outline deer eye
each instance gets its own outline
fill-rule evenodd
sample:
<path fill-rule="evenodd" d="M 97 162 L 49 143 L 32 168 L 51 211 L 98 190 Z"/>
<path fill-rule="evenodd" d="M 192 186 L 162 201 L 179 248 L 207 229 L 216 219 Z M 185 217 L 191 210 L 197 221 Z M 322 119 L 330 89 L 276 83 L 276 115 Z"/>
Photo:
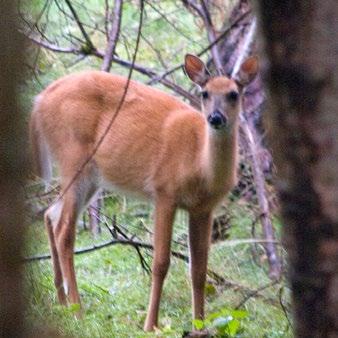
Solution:
<path fill-rule="evenodd" d="M 201 95 L 204 100 L 208 99 L 209 95 L 210 94 L 206 91 L 202 91 L 201 94 Z"/>
<path fill-rule="evenodd" d="M 238 98 L 239 95 L 238 92 L 234 91 L 229 92 L 226 96 L 227 100 L 230 102 L 236 102 Z"/>

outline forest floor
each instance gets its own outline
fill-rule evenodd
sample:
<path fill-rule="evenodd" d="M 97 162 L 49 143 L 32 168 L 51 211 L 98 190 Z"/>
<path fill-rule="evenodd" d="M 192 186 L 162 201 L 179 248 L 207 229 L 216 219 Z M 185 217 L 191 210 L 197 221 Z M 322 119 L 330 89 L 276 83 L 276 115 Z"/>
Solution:
<path fill-rule="evenodd" d="M 142 329 L 146 313 L 150 284 L 150 275 L 141 267 L 139 255 L 132 246 L 115 245 L 76 256 L 75 262 L 80 293 L 84 310 L 83 319 L 77 320 L 74 315 L 77 306 L 66 308 L 58 305 L 54 287 L 51 260 L 26 262 L 27 318 L 37 328 L 48 325 L 62 336 L 71 337 L 182 337 L 183 332 L 191 330 L 191 290 L 187 263 L 180 259 L 172 257 L 169 273 L 165 283 L 161 304 L 160 319 L 160 330 L 155 333 L 145 334 Z M 239 316 L 238 323 L 240 327 L 234 335 L 220 334 L 216 337 L 234 337 L 263 338 L 292 337 L 288 311 L 289 305 L 289 291 L 283 279 L 273 285 L 268 277 L 266 259 L 262 247 L 258 245 L 255 259 L 253 259 L 253 244 L 240 240 L 251 238 L 251 226 L 250 209 L 231 202 L 231 226 L 228 239 L 212 244 L 208 268 L 224 280 L 218 280 L 210 274 L 206 288 L 206 312 L 210 319 L 209 326 L 215 328 L 224 318 L 224 314 L 231 314 L 238 306 L 245 315 Z M 105 199 L 104 215 L 116 215 L 116 222 L 146 243 L 151 243 L 150 233 L 152 226 L 151 205 L 120 197 L 114 196 Z M 30 256 L 48 253 L 48 242 L 42 221 L 32 222 L 27 231 L 29 242 L 24 255 Z M 101 225 L 102 233 L 94 239 L 90 232 L 79 225 L 77 229 L 76 249 L 92 246 L 111 239 L 111 234 L 106 226 Z M 179 212 L 176 218 L 174 240 L 181 242 L 186 242 L 187 217 L 183 212 Z M 144 259 L 151 265 L 151 251 L 141 250 Z M 186 249 L 174 244 L 173 249 L 187 254 Z"/>

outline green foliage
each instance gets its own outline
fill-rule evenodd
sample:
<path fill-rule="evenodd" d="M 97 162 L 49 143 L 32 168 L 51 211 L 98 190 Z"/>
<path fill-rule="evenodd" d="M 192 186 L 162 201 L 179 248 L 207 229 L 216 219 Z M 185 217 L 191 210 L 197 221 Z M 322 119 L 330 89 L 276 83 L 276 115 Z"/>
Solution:
<path fill-rule="evenodd" d="M 244 329 L 241 326 L 241 320 L 248 316 L 248 312 L 245 310 L 234 310 L 227 308 L 223 308 L 222 310 L 212 313 L 207 316 L 205 320 L 193 320 L 193 324 L 195 329 L 199 330 L 206 329 L 216 337 L 223 338 L 238 337 L 238 334 Z"/>

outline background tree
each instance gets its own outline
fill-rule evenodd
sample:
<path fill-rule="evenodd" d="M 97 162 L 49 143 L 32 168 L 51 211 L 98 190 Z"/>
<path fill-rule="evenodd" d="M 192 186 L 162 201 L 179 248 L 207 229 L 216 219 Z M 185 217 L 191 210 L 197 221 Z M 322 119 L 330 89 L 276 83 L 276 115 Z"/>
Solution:
<path fill-rule="evenodd" d="M 297 337 L 338 337 L 338 169 L 338 60 L 338 43 L 336 37 L 338 30 L 338 2 L 331 0 L 325 2 L 309 1 L 259 1 L 263 32 L 266 40 L 266 51 L 269 61 L 269 65 L 266 77 L 271 96 L 271 106 L 268 114 L 271 125 L 271 139 L 274 145 L 274 155 L 278 170 L 278 187 L 285 224 L 284 231 L 289 260 L 289 277 L 292 289 L 295 319 L 295 332 Z"/>
<path fill-rule="evenodd" d="M 22 255 L 24 220 L 23 180 L 26 174 L 26 155 L 25 136 L 22 111 L 19 107 L 17 92 L 22 74 L 22 55 L 23 41 L 17 31 L 17 18 L 15 14 L 15 1 L 1 1 L 0 6 L 1 18 L 0 25 L 3 35 L 0 41 L 0 112 L 0 142 L 1 146 L 0 157 L 0 278 L 0 337 L 25 337 L 24 324 L 24 308 L 22 290 Z"/>

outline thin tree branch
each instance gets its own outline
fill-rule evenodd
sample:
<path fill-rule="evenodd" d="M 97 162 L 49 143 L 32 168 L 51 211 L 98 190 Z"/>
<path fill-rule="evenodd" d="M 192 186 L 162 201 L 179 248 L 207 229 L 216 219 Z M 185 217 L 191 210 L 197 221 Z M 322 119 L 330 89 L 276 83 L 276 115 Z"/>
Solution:
<path fill-rule="evenodd" d="M 182 0 L 182 1 L 184 5 L 187 9 L 191 9 L 195 12 L 202 18 L 203 18 L 204 14 L 200 5 L 198 5 L 195 1 L 191 0 Z"/>
<path fill-rule="evenodd" d="M 30 40 L 36 44 L 49 50 L 54 52 L 75 54 L 76 55 L 92 55 L 102 59 L 104 58 L 104 53 L 96 49 L 94 50 L 88 51 L 78 48 L 74 48 L 72 47 L 68 48 L 60 47 L 60 46 L 43 41 L 31 36 L 25 36 Z M 155 81 L 161 83 L 168 88 L 172 90 L 183 97 L 189 100 L 190 104 L 197 108 L 199 108 L 200 103 L 198 99 L 180 86 L 168 80 L 163 78 Z M 130 69 L 133 66 L 134 70 L 142 74 L 151 78 L 158 78 L 158 75 L 152 70 L 148 68 L 142 66 L 134 63 L 132 66 L 132 62 L 121 59 L 117 56 L 113 56 L 112 61 L 122 66 Z"/>
<path fill-rule="evenodd" d="M 96 245 L 95 244 L 89 247 L 82 248 L 74 251 L 74 255 L 79 255 L 95 251 L 104 248 L 118 244 L 125 245 L 130 245 L 134 247 L 141 248 L 149 249 L 153 250 L 153 245 L 151 244 L 142 242 L 142 241 L 126 239 L 114 239 L 107 241 L 100 244 Z M 24 260 L 25 262 L 29 262 L 45 260 L 52 258 L 50 254 L 46 254 L 44 255 L 39 255 L 28 257 L 27 256 Z M 172 251 L 172 255 L 175 257 L 188 261 L 188 257 L 180 252 Z"/>
<path fill-rule="evenodd" d="M 197 52 L 197 56 L 201 56 L 203 55 L 207 52 L 215 45 L 222 41 L 233 28 L 235 27 L 252 12 L 248 11 L 244 13 L 236 20 L 229 26 L 212 42 L 198 53 Z M 159 76 L 155 77 L 146 84 L 152 85 L 157 84 L 155 83 L 159 82 L 169 75 L 183 68 L 184 64 L 185 63 L 182 63 L 165 72 Z"/>
<path fill-rule="evenodd" d="M 70 0 L 65 0 L 65 1 L 69 8 L 80 30 L 86 42 L 88 49 L 93 50 L 95 50 L 95 48 L 89 36 L 84 28 L 84 27 L 78 16 L 78 15 L 73 6 Z"/>
<path fill-rule="evenodd" d="M 175 31 L 188 40 L 199 45 L 201 44 L 195 40 L 192 40 L 192 36 L 190 36 L 184 33 L 182 30 L 178 29 L 178 27 L 168 19 L 168 15 L 163 13 L 155 6 L 151 3 L 151 1 L 146 0 L 145 2 L 157 13 L 159 14 L 161 18 L 167 22 Z"/>
<path fill-rule="evenodd" d="M 204 21 L 207 32 L 209 42 L 212 43 L 216 40 L 216 36 L 215 31 L 209 11 L 207 6 L 204 0 L 200 0 L 201 4 L 201 8 L 203 13 L 203 17 L 202 18 Z M 214 44 L 211 48 L 211 52 L 214 64 L 216 69 L 219 74 L 223 74 L 223 67 L 218 48 L 217 44 Z"/>
<path fill-rule="evenodd" d="M 203 21 L 205 26 L 209 42 L 212 46 L 211 48 L 211 52 L 214 64 L 216 69 L 219 74 L 223 74 L 223 68 L 218 49 L 217 44 L 213 44 L 216 39 L 216 35 L 208 8 L 204 0 L 200 0 L 200 6 L 195 1 L 191 0 L 182 0 L 183 4 L 189 9 L 189 7 L 194 10 Z"/>
<path fill-rule="evenodd" d="M 82 49 L 74 48 L 71 47 L 67 48 L 61 47 L 55 44 L 50 43 L 36 38 L 31 36 L 25 35 L 26 39 L 27 38 L 39 46 L 40 46 L 48 50 L 59 53 L 73 54 L 77 55 L 82 54 L 84 53 L 80 50 Z"/>
<path fill-rule="evenodd" d="M 115 53 L 116 46 L 119 36 L 121 23 L 122 9 L 123 1 L 121 0 L 115 0 L 115 2 L 113 10 L 111 16 L 110 14 L 110 19 L 112 22 L 111 28 L 108 36 L 109 36 L 107 47 L 105 53 L 101 70 L 108 72 L 110 71 L 113 60 L 113 57 Z"/>
<path fill-rule="evenodd" d="M 105 0 L 105 24 L 104 22 L 105 29 L 105 33 L 107 41 L 109 40 L 109 27 L 110 15 L 110 11 L 109 0 Z"/>
<path fill-rule="evenodd" d="M 260 292 L 275 285 L 280 283 L 280 280 L 275 280 L 273 281 L 268 283 L 260 287 L 255 290 L 253 290 L 247 294 L 241 302 L 237 303 L 239 304 L 235 306 L 235 309 L 238 309 L 242 307 L 250 298 L 254 297 Z"/>

